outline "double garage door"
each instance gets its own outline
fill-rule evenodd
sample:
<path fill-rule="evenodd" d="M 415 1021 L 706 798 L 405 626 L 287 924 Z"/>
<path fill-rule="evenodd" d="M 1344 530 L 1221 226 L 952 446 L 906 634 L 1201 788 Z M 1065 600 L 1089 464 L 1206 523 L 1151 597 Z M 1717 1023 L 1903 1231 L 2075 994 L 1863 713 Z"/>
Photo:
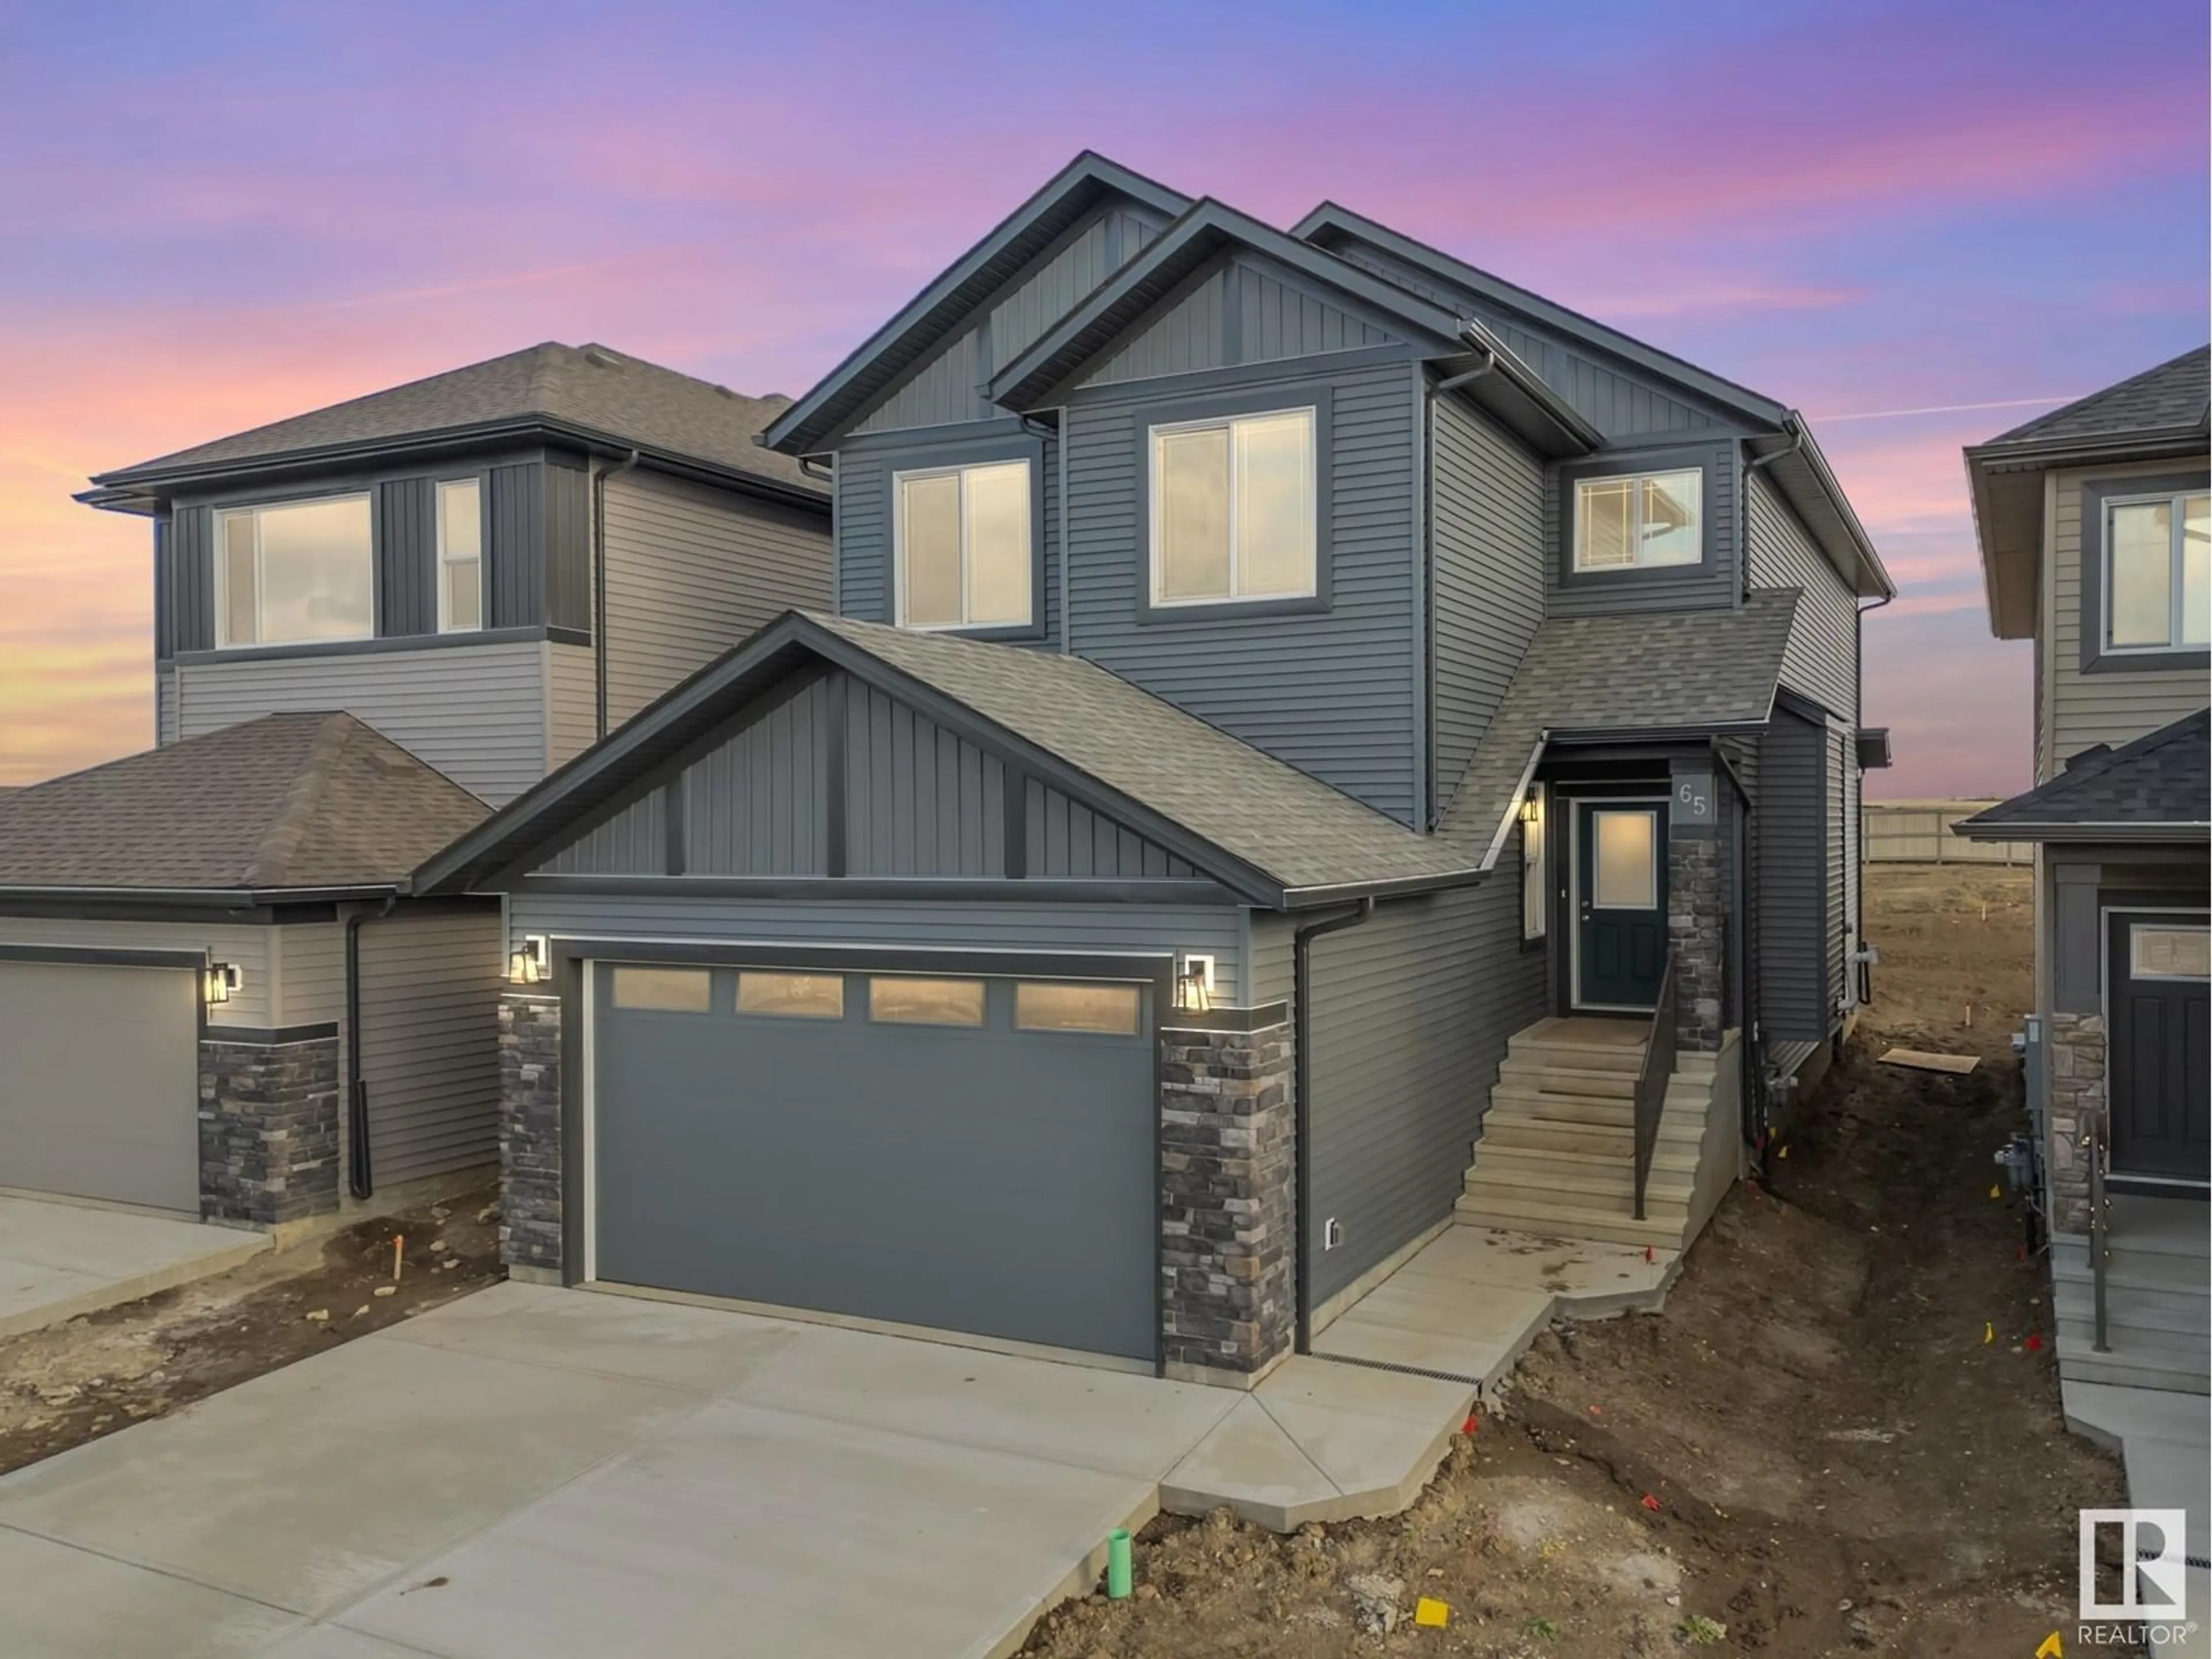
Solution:
<path fill-rule="evenodd" d="M 45 961 L 0 961 L 0 1187 L 197 1212 L 199 1205 L 197 1099 L 198 979 L 189 968 Z"/>
<path fill-rule="evenodd" d="M 1150 984 L 1142 981 L 599 962 L 592 965 L 588 1275 L 608 1283 L 667 1289 L 1137 1358 L 1156 1354 L 1157 1101 Z"/>

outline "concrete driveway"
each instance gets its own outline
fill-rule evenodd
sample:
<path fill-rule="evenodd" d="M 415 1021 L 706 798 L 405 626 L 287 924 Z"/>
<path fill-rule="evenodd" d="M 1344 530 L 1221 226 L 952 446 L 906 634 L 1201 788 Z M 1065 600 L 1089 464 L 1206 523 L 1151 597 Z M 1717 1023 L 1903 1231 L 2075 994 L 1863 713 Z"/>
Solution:
<path fill-rule="evenodd" d="M 157 1292 L 230 1268 L 270 1246 L 264 1235 L 123 1209 L 0 1193 L 0 1338 Z"/>
<path fill-rule="evenodd" d="M 14 1659 L 183 1659 L 257 1653 L 296 1659 L 572 1659 L 609 1656 L 990 1656 L 1016 1645 L 1039 1609 L 1090 1583 L 1107 1532 L 1151 1517 L 1163 1476 L 1246 1395 L 832 1328 L 509 1283 L 0 1480 L 0 1650 Z"/>

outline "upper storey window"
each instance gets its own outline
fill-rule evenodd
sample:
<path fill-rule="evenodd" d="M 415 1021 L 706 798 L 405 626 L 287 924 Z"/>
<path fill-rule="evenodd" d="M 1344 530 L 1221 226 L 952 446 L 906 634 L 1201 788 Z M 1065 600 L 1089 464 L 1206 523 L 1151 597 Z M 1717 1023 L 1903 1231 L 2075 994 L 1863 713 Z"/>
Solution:
<path fill-rule="evenodd" d="M 1693 468 L 1682 471 L 1581 479 L 1575 486 L 1573 563 L 1577 573 L 1697 564 L 1704 558 L 1703 471 Z"/>
<path fill-rule="evenodd" d="M 1151 427 L 1151 601 L 1156 606 L 1312 597 L 1317 593 L 1316 420 L 1313 409 L 1301 409 Z"/>
<path fill-rule="evenodd" d="M 274 505 L 223 509 L 216 514 L 217 645 L 229 647 L 366 639 L 374 633 L 370 497 L 359 493 Z"/>
<path fill-rule="evenodd" d="M 1026 459 L 896 472 L 893 477 L 896 507 L 896 620 L 900 626 L 921 629 L 1021 626 L 1031 623 L 1033 557 L 1030 465 Z"/>
<path fill-rule="evenodd" d="M 474 631 L 483 628 L 483 526 L 482 486 L 477 478 L 442 481 L 436 487 L 439 627 L 441 632 Z"/>
<path fill-rule="evenodd" d="M 2106 501 L 2105 529 L 2105 652 L 2118 653 L 2198 648 L 2212 643 L 2212 495 L 2199 492 Z"/>

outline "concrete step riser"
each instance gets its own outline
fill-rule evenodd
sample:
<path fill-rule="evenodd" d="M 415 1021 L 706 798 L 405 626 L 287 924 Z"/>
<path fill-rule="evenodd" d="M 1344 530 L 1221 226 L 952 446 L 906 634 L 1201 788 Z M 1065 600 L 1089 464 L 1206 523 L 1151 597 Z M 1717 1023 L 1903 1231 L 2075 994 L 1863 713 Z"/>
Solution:
<path fill-rule="evenodd" d="M 2107 1318 L 2107 1342 L 2113 1359 L 2194 1374 L 2212 1374 L 2212 1353 L 2208 1353 L 2201 1337 Z M 2059 1342 L 2072 1352 L 2094 1358 L 2094 1318 L 2075 1318 L 2063 1315 L 2056 1321 Z"/>
<path fill-rule="evenodd" d="M 1579 1070 L 1624 1073 L 1632 1078 L 1642 1070 L 1642 1054 L 1639 1048 L 1583 1048 L 1567 1045 L 1525 1042 L 1518 1037 L 1509 1040 L 1508 1059 Z"/>
<path fill-rule="evenodd" d="M 1668 1249 L 1680 1249 L 1686 1224 L 1658 1225 L 1635 1223 L 1631 1218 L 1581 1214 L 1567 1215 L 1524 1212 L 1521 1206 L 1480 1202 L 1462 1197 L 1456 1206 L 1457 1218 L 1465 1223 L 1510 1231 L 1532 1231 L 1541 1235 Z"/>
<path fill-rule="evenodd" d="M 2118 1356 L 2087 1355 L 2061 1359 L 2059 1370 L 2063 1379 L 2203 1395 L 2212 1393 L 2212 1385 L 2203 1374 L 2185 1375 L 2162 1369 L 2144 1367 Z"/>
<path fill-rule="evenodd" d="M 2212 1337 L 2212 1309 L 2202 1291 L 2189 1291 L 2108 1282 L 2106 1301 L 2109 1316 L 2133 1324 L 2183 1333 L 2202 1344 Z M 2052 1300 L 2060 1317 L 2094 1318 L 2094 1289 L 2087 1282 L 2060 1280 Z"/>
<path fill-rule="evenodd" d="M 1593 1156 L 1612 1156 L 1626 1161 L 1633 1156 L 1632 1132 L 1613 1132 L 1583 1126 L 1506 1120 L 1486 1121 L 1481 1139 L 1476 1144 L 1478 1156 L 1482 1146 L 1510 1147 L 1534 1152 L 1557 1152 Z M 1694 1158 L 1702 1142 L 1696 1136 L 1668 1134 L 1663 1128 L 1656 1146 L 1659 1152 Z"/>
<path fill-rule="evenodd" d="M 1580 1071 L 1558 1066 L 1534 1064 L 1509 1057 L 1499 1067 L 1499 1083 L 1513 1086 L 1528 1087 L 1547 1092 L 1559 1092 L 1601 1097 L 1632 1098 L 1638 1080 L 1634 1073 Z"/>
<path fill-rule="evenodd" d="M 1486 1182 L 1534 1191 L 1627 1196 L 1632 1190 L 1632 1168 L 1626 1163 L 1608 1166 L 1569 1165 L 1562 1169 L 1547 1169 L 1512 1158 L 1488 1158 L 1479 1155 L 1463 1177 L 1468 1183 Z M 1647 1197 L 1654 1200 L 1688 1203 L 1694 1170 L 1653 1169 L 1647 1182 Z"/>
<path fill-rule="evenodd" d="M 1622 1175 L 1632 1170 L 1632 1154 L 1625 1147 L 1595 1155 L 1481 1142 L 1474 1147 L 1473 1166 L 1487 1170 L 1516 1170 L 1568 1179 L 1580 1176 Z M 1663 1145 L 1656 1151 L 1651 1170 L 1654 1177 L 1686 1182 L 1694 1177 L 1698 1160 L 1686 1150 L 1679 1151 Z"/>
<path fill-rule="evenodd" d="M 1492 1091 L 1490 1098 L 1492 1109 L 1515 1109 L 1532 1117 L 1632 1128 L 1636 1121 L 1633 1101 L 1583 1097 L 1544 1093 L 1502 1085 Z M 1704 1113 L 1696 1107 L 1671 1098 L 1661 1105 L 1661 1121 L 1703 1127 Z"/>
<path fill-rule="evenodd" d="M 1528 1182 L 1471 1171 L 1463 1177 L 1462 1194 L 1468 1198 L 1571 1213 L 1584 1211 L 1608 1215 L 1632 1216 L 1633 1208 L 1632 1186 L 1625 1180 L 1617 1186 L 1561 1185 Z M 1664 1187 L 1654 1183 L 1646 1194 L 1647 1219 L 1673 1221 L 1686 1218 L 1691 1194 L 1687 1185 Z"/>

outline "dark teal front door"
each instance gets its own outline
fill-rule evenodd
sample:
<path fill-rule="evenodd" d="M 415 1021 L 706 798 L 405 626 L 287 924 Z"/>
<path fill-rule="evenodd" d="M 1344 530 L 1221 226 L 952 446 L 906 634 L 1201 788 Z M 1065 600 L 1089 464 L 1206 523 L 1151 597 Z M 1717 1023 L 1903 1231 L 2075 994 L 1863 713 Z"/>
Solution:
<path fill-rule="evenodd" d="M 2212 950 L 2208 950 L 2207 915 L 2200 912 L 2118 912 L 2110 915 L 2108 975 L 2112 1154 L 2113 1173 L 2169 1182 L 2204 1182 L 2212 1170 Z"/>
<path fill-rule="evenodd" d="M 1575 803 L 1575 842 L 1573 1004 L 1579 1008 L 1646 1012 L 1656 1003 L 1667 950 L 1666 878 L 1667 805 L 1663 800 L 1586 800 Z"/>

